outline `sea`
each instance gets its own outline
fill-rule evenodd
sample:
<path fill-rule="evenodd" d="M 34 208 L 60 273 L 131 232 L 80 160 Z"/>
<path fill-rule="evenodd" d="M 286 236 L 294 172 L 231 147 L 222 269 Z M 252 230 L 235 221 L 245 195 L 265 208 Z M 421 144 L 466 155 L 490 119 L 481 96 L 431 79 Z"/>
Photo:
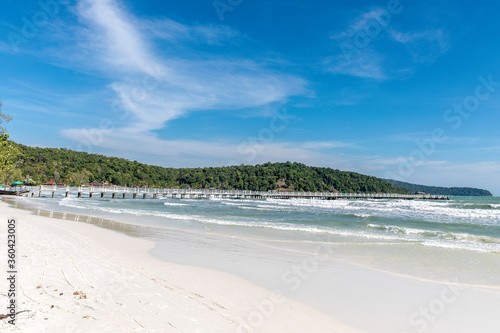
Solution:
<path fill-rule="evenodd" d="M 452 197 L 448 200 L 421 200 L 349 199 L 327 200 L 295 199 L 174 199 L 170 198 L 146 199 L 77 198 L 76 193 L 66 197 L 18 198 L 11 202 L 23 208 L 30 208 L 35 214 L 46 215 L 55 212 L 63 213 L 63 218 L 92 223 L 152 240 L 156 245 L 151 254 L 169 261 L 224 270 L 243 276 L 240 265 L 227 264 L 240 259 L 235 254 L 255 253 L 275 250 L 307 254 L 316 253 L 354 264 L 426 280 L 500 288 L 500 197 Z M 185 257 L 189 246 L 203 252 L 196 256 Z M 251 275 L 255 282 L 270 285 L 268 278 Z M 269 260 L 279 261 L 279 255 Z"/>

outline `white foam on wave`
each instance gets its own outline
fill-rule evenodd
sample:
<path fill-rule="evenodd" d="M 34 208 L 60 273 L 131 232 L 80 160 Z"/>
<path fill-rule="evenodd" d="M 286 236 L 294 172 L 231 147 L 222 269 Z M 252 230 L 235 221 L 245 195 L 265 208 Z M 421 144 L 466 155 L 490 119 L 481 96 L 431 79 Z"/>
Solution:
<path fill-rule="evenodd" d="M 428 230 L 412 228 L 395 226 L 391 225 L 367 224 L 366 228 L 394 233 L 410 235 L 416 235 L 428 237 L 436 237 L 444 239 L 453 240 L 461 240 L 474 241 L 484 243 L 496 243 L 500 244 L 500 240 L 492 237 L 480 235 L 475 235 L 467 233 L 463 233 L 447 232 L 432 230 Z"/>
<path fill-rule="evenodd" d="M 272 209 L 264 208 L 260 207 L 244 206 L 240 206 L 237 208 L 247 210 L 265 211 L 272 211 Z"/>
<path fill-rule="evenodd" d="M 339 214 L 352 214 L 357 216 L 361 214 L 391 218 L 398 217 L 453 223 L 459 222 L 464 223 L 491 225 L 500 225 L 500 210 L 496 209 L 469 209 L 465 207 L 458 208 L 445 201 L 441 202 L 436 201 L 414 200 L 341 200 L 321 200 L 299 199 L 282 200 L 268 199 L 270 209 L 295 211 L 303 208 L 327 210 Z"/>
<path fill-rule="evenodd" d="M 105 206 L 110 203 L 93 200 L 84 200 L 73 198 L 65 198 L 58 201 L 61 206 L 86 210 L 94 210 L 116 214 L 124 214 L 136 216 L 148 216 L 167 219 L 225 226 L 260 228 L 264 228 L 283 231 L 315 233 L 320 233 L 341 236 L 380 240 L 389 242 L 398 241 L 417 243 L 427 246 L 488 252 L 500 252 L 500 240 L 495 238 L 477 235 L 395 226 L 397 225 L 369 224 L 363 229 L 345 229 L 307 224 L 297 224 L 279 221 L 273 216 L 271 221 L 263 221 L 257 218 L 239 217 L 214 217 L 188 213 L 184 214 L 177 214 L 161 210 L 131 209 L 129 205 L 118 208 Z M 294 200 L 288 200 L 280 202 L 269 201 L 252 206 L 253 202 L 237 202 L 234 206 L 243 209 L 296 211 L 294 206 L 309 212 L 314 210 L 304 208 L 306 203 L 311 205 L 341 209 L 345 213 L 353 214 L 360 217 L 368 217 L 381 214 L 373 214 L 373 203 L 356 201 L 332 202 L 319 202 L 315 200 L 307 200 L 307 202 L 291 202 Z M 377 205 L 382 203 L 383 209 L 413 209 L 424 206 L 427 202 L 405 202 L 401 203 L 376 201 Z M 185 203 L 164 202 L 162 206 L 185 206 Z M 447 205 L 432 204 L 430 206 L 443 208 Z M 428 210 L 433 208 L 425 207 L 421 210 Z M 389 216 L 393 218 L 398 215 L 393 214 Z"/>
<path fill-rule="evenodd" d="M 248 203 L 242 202 L 238 202 L 228 201 L 230 200 L 226 201 L 222 201 L 221 199 L 221 203 L 224 205 L 231 206 L 244 206 L 248 205 Z"/>
<path fill-rule="evenodd" d="M 422 242 L 422 245 L 427 246 L 443 248 L 459 250 L 466 250 L 487 253 L 500 253 L 500 247 L 495 244 L 480 244 L 472 242 L 445 242 L 437 240 L 429 240 Z"/>
<path fill-rule="evenodd" d="M 264 228 L 285 231 L 293 231 L 315 233 L 322 233 L 340 236 L 359 237 L 367 239 L 371 239 L 391 241 L 403 241 L 422 242 L 423 245 L 444 247 L 449 248 L 460 248 L 478 250 L 484 251 L 484 244 L 493 244 L 488 251 L 500 251 L 500 247 L 497 241 L 493 239 L 465 234 L 442 233 L 433 231 L 410 228 L 372 224 L 367 225 L 367 229 L 372 229 L 386 231 L 388 234 L 377 234 L 372 232 L 359 230 L 342 230 L 333 228 L 296 224 L 271 222 L 257 221 L 240 221 L 228 219 L 213 218 L 197 215 L 186 215 L 169 213 L 167 212 L 124 209 L 117 209 L 97 206 L 87 207 L 72 203 L 67 206 L 70 206 L 85 209 L 89 209 L 121 214 L 128 214 L 138 216 L 151 216 L 177 220 L 190 221 L 206 224 L 211 224 L 225 226 Z M 429 237 L 434 237 L 436 240 L 428 240 Z M 456 244 L 451 244 L 454 240 Z"/>
<path fill-rule="evenodd" d="M 179 203 L 169 202 L 164 202 L 164 205 L 167 206 L 188 206 L 188 204 Z"/>
<path fill-rule="evenodd" d="M 356 213 L 352 215 L 363 218 L 367 218 L 372 216 L 371 214 L 361 213 Z"/>
<path fill-rule="evenodd" d="M 380 231 L 392 234 L 408 235 L 408 240 L 418 241 L 422 243 L 422 245 L 427 246 L 470 250 L 474 250 L 484 252 L 496 252 L 500 251 L 500 239 L 482 235 L 476 235 L 465 233 L 457 233 L 403 227 L 388 225 L 368 224 L 366 228 Z"/>
<path fill-rule="evenodd" d="M 242 227 L 256 227 L 287 231 L 295 231 L 330 234 L 345 236 L 360 236 L 366 238 L 373 238 L 391 240 L 395 237 L 380 235 L 375 235 L 365 234 L 343 230 L 338 230 L 326 227 L 314 226 L 300 224 L 296 224 L 273 222 L 269 222 L 257 220 L 254 221 L 250 220 L 245 221 L 239 220 L 239 221 L 228 219 L 211 218 L 194 214 L 185 215 L 166 212 L 156 211 L 135 210 L 126 208 L 114 208 L 99 206 L 94 206 L 90 207 L 75 204 L 76 198 L 65 201 L 63 205 L 70 207 L 90 210 L 94 210 L 118 214 L 127 214 L 137 216 L 151 216 L 177 220 L 192 221 L 207 224 Z"/>
<path fill-rule="evenodd" d="M 398 234 L 415 235 L 437 235 L 437 233 L 433 231 L 424 230 L 420 229 L 403 227 L 389 225 L 369 224 L 365 226 L 367 229 L 371 229 L 389 232 Z"/>

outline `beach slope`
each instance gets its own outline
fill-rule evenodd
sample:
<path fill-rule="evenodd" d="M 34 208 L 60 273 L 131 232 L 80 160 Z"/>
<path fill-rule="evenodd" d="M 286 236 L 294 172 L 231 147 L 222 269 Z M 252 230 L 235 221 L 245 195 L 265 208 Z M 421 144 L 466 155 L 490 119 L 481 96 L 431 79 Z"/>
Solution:
<path fill-rule="evenodd" d="M 7 218 L 15 218 L 17 222 L 16 233 L 16 250 L 18 277 L 16 292 L 17 311 L 28 310 L 16 315 L 16 325 L 8 324 L 9 318 L 0 320 L 0 332 L 230 332 L 360 332 L 311 307 L 265 289 L 233 275 L 212 270 L 169 263 L 155 259 L 148 254 L 155 243 L 84 223 L 32 215 L 26 211 L 12 208 L 0 201 L 0 215 L 2 219 L 0 256 L 7 272 Z M 8 282 L 3 278 L 0 287 L 0 314 L 6 314 Z"/>

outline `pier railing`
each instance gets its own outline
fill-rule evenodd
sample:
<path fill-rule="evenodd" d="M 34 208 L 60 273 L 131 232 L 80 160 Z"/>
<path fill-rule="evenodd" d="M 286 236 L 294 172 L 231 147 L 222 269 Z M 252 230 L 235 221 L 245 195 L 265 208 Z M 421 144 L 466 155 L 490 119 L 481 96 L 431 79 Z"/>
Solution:
<path fill-rule="evenodd" d="M 131 198 L 135 199 L 140 198 L 144 199 L 151 198 L 155 199 L 162 198 L 246 198 L 261 199 L 265 198 L 286 199 L 296 198 L 307 199 L 321 199 L 325 200 L 346 199 L 403 199 L 412 200 L 416 199 L 425 200 L 449 200 L 449 196 L 424 194 L 405 194 L 383 193 L 347 193 L 325 192 L 293 192 L 271 191 L 228 190 L 194 189 L 185 189 L 165 188 L 161 189 L 118 187 L 71 187 L 39 186 L 41 187 L 32 189 L 30 196 L 48 196 L 56 197 L 65 196 L 90 197 L 99 196 L 102 198 L 108 197 L 115 198 Z"/>

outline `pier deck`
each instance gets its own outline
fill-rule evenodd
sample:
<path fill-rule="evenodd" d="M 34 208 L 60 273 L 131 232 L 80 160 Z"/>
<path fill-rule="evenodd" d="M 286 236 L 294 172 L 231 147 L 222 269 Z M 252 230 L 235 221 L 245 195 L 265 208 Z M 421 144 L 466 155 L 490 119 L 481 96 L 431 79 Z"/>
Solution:
<path fill-rule="evenodd" d="M 346 193 L 324 192 L 292 192 L 270 191 L 249 191 L 227 190 L 189 189 L 173 189 L 169 188 L 161 189 L 145 189 L 121 187 L 96 187 L 60 188 L 48 186 L 42 186 L 31 191 L 29 196 L 37 196 L 65 197 L 74 196 L 80 198 L 91 198 L 96 197 L 118 199 L 147 199 L 170 198 L 176 199 L 193 198 L 199 199 L 216 198 L 232 198 L 263 199 L 267 198 L 280 199 L 291 199 L 295 198 L 304 199 L 336 200 L 339 199 L 394 199 L 417 200 L 449 200 L 448 196 L 440 195 L 418 194 L 367 193 Z"/>

